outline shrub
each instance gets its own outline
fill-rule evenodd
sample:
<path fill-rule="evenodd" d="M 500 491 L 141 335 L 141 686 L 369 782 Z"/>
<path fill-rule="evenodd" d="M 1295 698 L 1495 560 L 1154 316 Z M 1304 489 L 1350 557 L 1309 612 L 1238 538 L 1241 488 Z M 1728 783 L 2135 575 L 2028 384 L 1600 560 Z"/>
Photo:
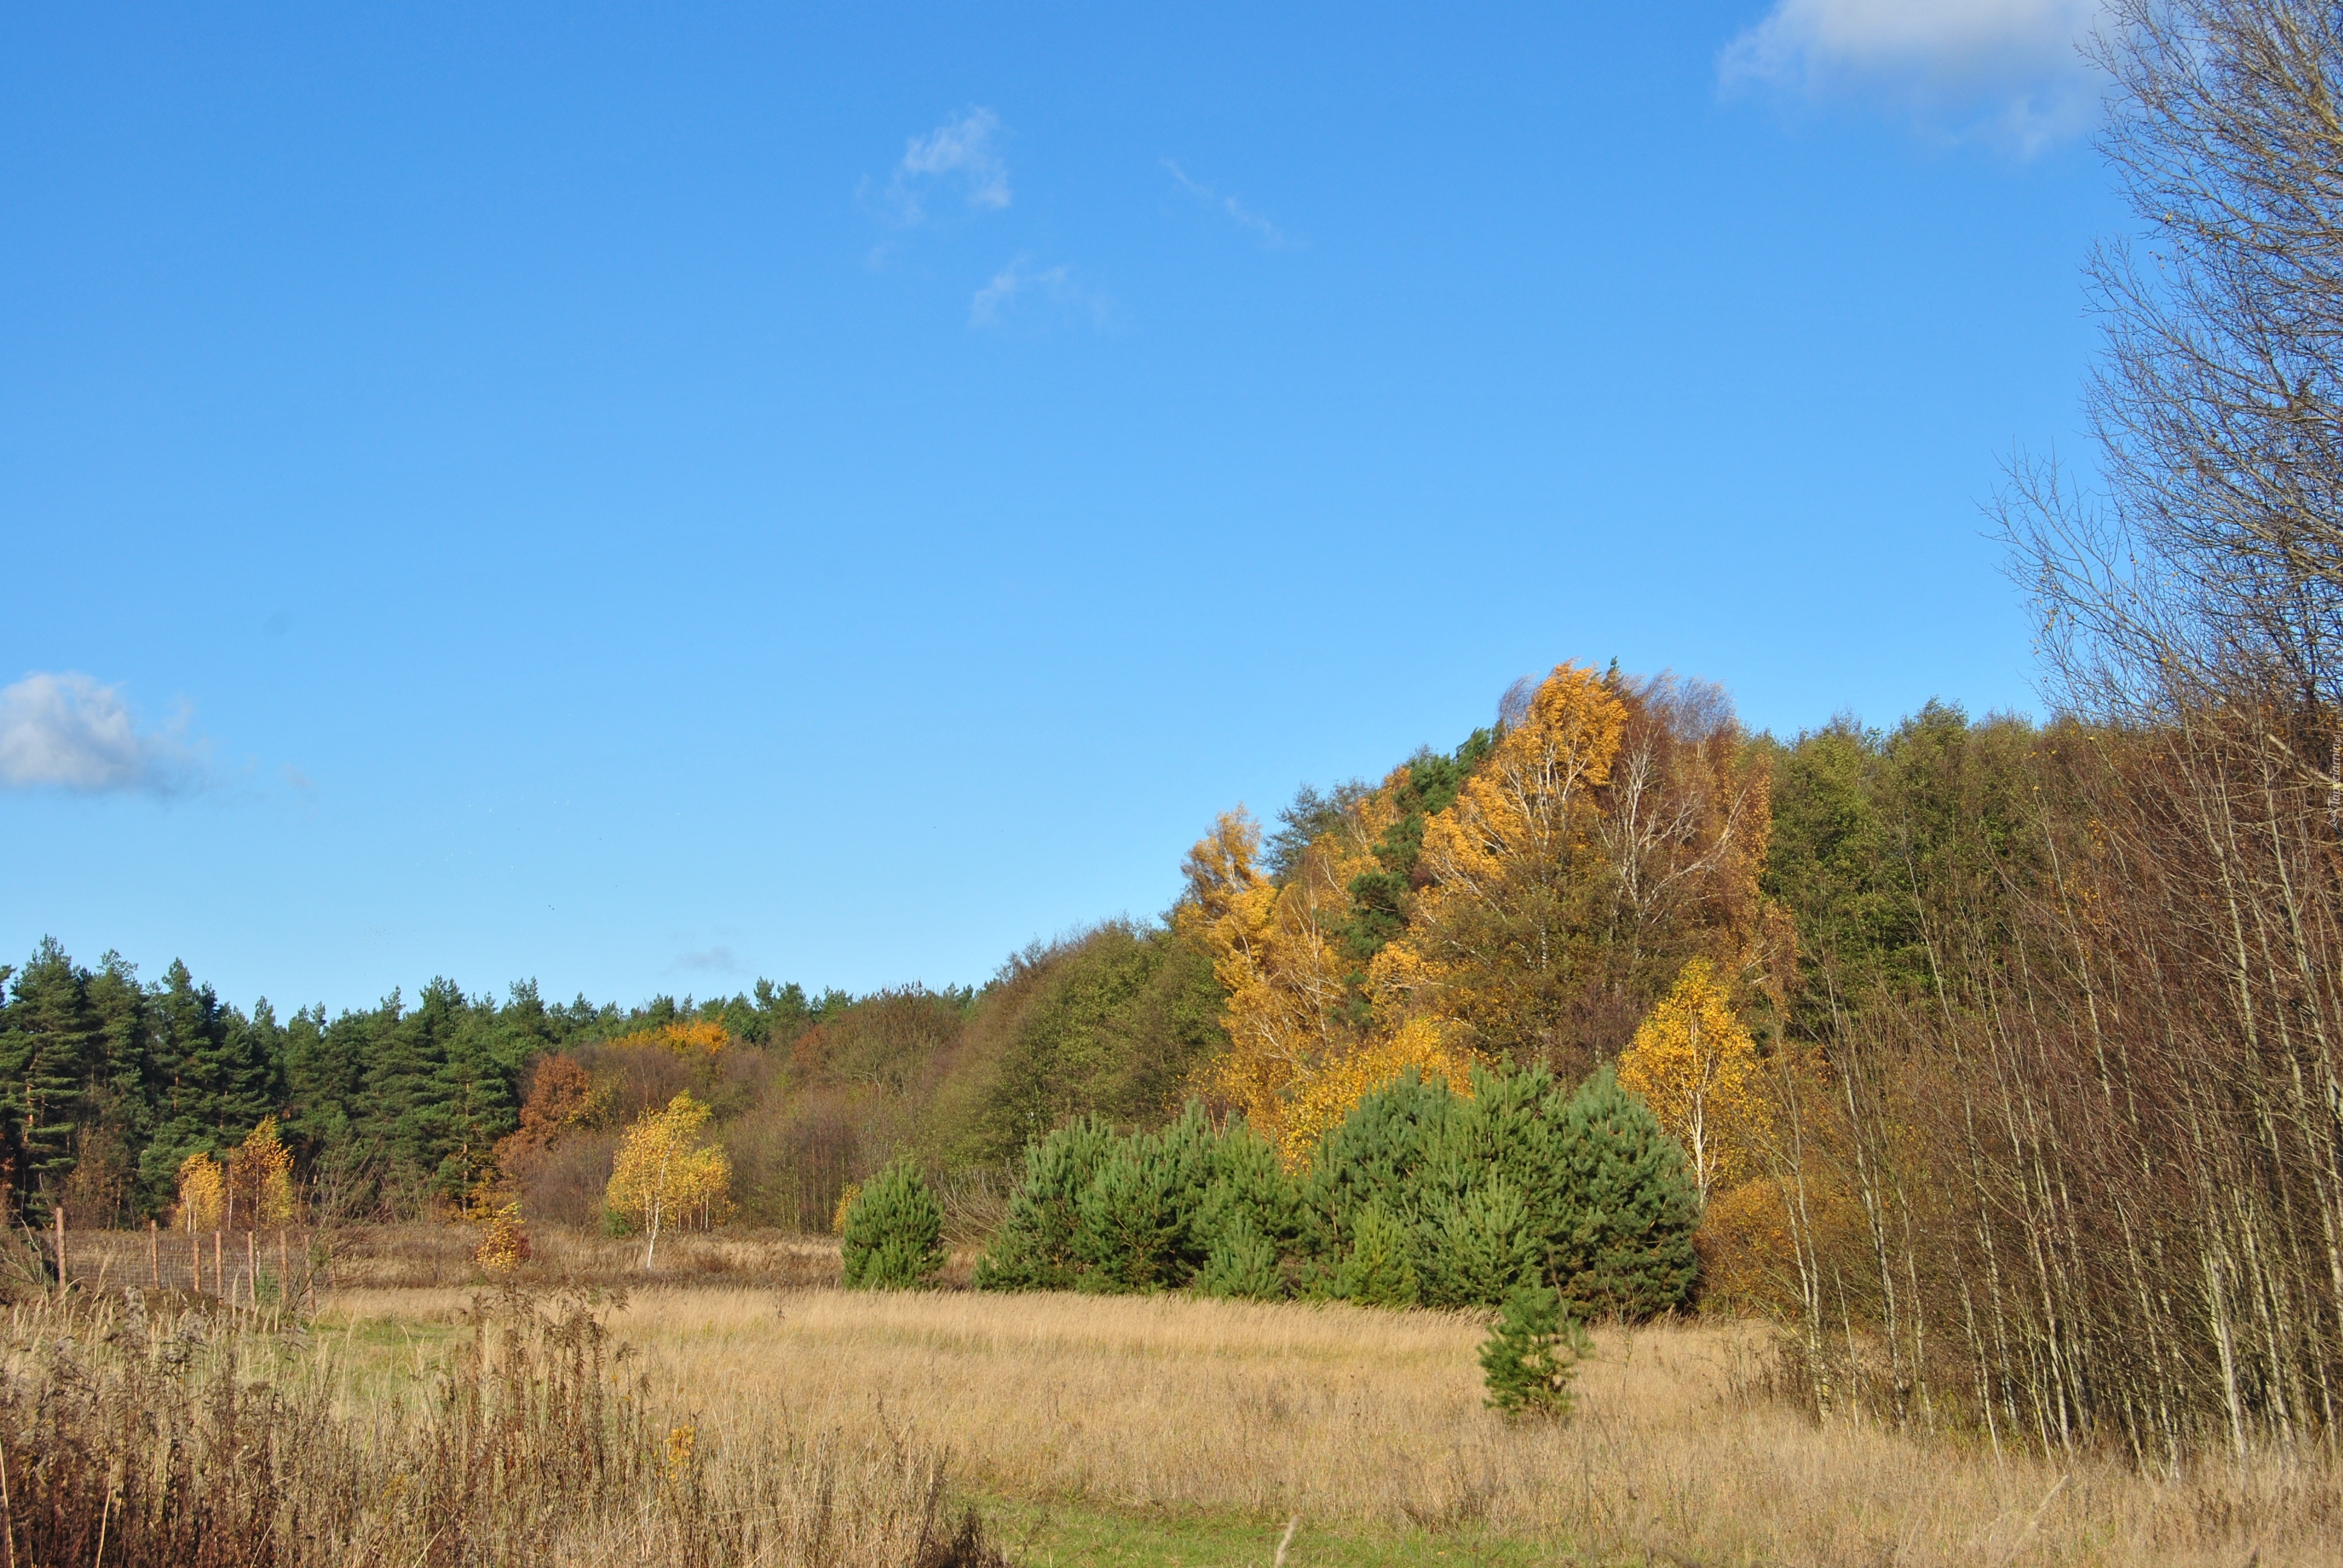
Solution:
<path fill-rule="evenodd" d="M 1332 1296 L 1362 1305 L 1400 1307 L 1417 1305 L 1422 1296 L 1411 1228 L 1388 1211 L 1378 1198 L 1360 1211 L 1353 1222 L 1352 1244 L 1336 1267 L 1330 1290 Z"/>
<path fill-rule="evenodd" d="M 1109 1292 L 1135 1292 L 1183 1282 L 1174 1279 L 1191 1211 L 1183 1211 L 1181 1175 L 1175 1158 L 1152 1137 L 1118 1140 L 1079 1199 L 1074 1252 L 1080 1265 L 1076 1282 L 1081 1288 Z"/>
<path fill-rule="evenodd" d="M 1116 1141 L 1111 1133 L 1088 1117 L 1056 1130 L 1025 1148 L 1023 1178 L 1011 1200 L 1007 1218 L 977 1266 L 975 1280 L 978 1288 L 990 1290 L 1071 1289 L 1081 1269 L 1074 1249 L 1081 1198 Z"/>
<path fill-rule="evenodd" d="M 1586 1311 L 1643 1318 L 1684 1304 L 1697 1273 L 1690 1238 L 1698 1208 L 1680 1150 L 1645 1107 L 1604 1070 L 1572 1095 L 1546 1072 L 1497 1073 L 1475 1070 L 1469 1099 L 1410 1075 L 1367 1097 L 1324 1141 L 1307 1184 L 1312 1235 L 1326 1292 L 1353 1300 L 1386 1299 L 1447 1307 L 1498 1306 L 1520 1285 L 1543 1282 Z M 1367 1246 L 1361 1232 L 1371 1212 L 1407 1231 L 1403 1242 L 1380 1234 Z M 1412 1285 L 1399 1285 L 1403 1261 L 1412 1272 Z"/>
<path fill-rule="evenodd" d="M 1541 1283 L 1520 1285 L 1507 1295 L 1491 1338 L 1483 1344 L 1479 1356 L 1488 1391 L 1486 1403 L 1510 1415 L 1556 1418 L 1570 1412 L 1577 1362 L 1589 1349 L 1583 1327 L 1565 1309 L 1557 1292 Z"/>
<path fill-rule="evenodd" d="M 925 1284 L 943 1264 L 942 1211 L 923 1178 L 910 1162 L 900 1160 L 866 1183 L 848 1212 L 842 1238 L 844 1284 L 856 1289 L 912 1289 Z"/>
<path fill-rule="evenodd" d="M 1284 1283 L 1275 1246 L 1257 1229 L 1250 1216 L 1240 1212 L 1222 1228 L 1204 1263 L 1193 1280 L 1192 1288 L 1200 1294 L 1221 1298 L 1276 1299 L 1284 1295 Z"/>
<path fill-rule="evenodd" d="M 1684 1306 L 1691 1300 L 1699 1270 L 1692 1236 L 1698 1219 L 1698 1201 L 1681 1147 L 1665 1133 L 1644 1103 L 1619 1086 L 1607 1066 L 1592 1076 L 1569 1101 L 1561 1121 L 1559 1151 L 1575 1211 L 1552 1271 L 1566 1299 L 1586 1312 L 1644 1319 Z"/>

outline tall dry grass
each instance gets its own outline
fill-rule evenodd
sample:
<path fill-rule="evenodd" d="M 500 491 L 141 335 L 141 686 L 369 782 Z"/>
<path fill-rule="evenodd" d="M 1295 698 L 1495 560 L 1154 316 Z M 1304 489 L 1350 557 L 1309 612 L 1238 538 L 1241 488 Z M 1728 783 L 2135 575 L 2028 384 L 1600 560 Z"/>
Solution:
<path fill-rule="evenodd" d="M 801 1568 L 985 1568 L 1001 1563 L 970 1513 L 956 1526 L 945 1516 L 943 1460 L 934 1450 L 884 1429 L 822 1432 L 776 1412 L 711 1429 L 612 1340 L 593 1304 L 579 1295 L 548 1302 L 514 1292 L 469 1305 L 451 1352 L 409 1378 L 371 1350 L 319 1337 L 290 1313 L 134 1292 L 112 1297 L 48 1295 L 13 1306 L 0 1324 L 0 1525 L 8 1563 L 187 1568 L 303 1568 L 393 1563 L 424 1568 L 504 1564 L 769 1564 Z"/>
<path fill-rule="evenodd" d="M 639 1293 L 610 1320 L 613 1332 L 642 1346 L 653 1386 L 692 1392 L 692 1418 L 723 1443 L 748 1444 L 775 1424 L 877 1447 L 912 1440 L 950 1453 L 955 1476 L 993 1493 L 1122 1510 L 1214 1510 L 1368 1529 L 1465 1528 L 1536 1538 L 1596 1561 L 1870 1565 L 2326 1563 L 2343 1560 L 2343 1471 L 2325 1453 L 2266 1454 L 2154 1479 L 2110 1458 L 2062 1465 L 1850 1420 L 1823 1426 L 1765 1387 L 1772 1347 L 1761 1329 L 1717 1324 L 1598 1331 L 1575 1421 L 1558 1426 L 1509 1424 L 1483 1407 L 1473 1350 L 1485 1331 L 1467 1316 L 1196 1300 L 687 1290 Z M 357 1292 L 328 1307 L 345 1323 L 453 1315 L 464 1309 L 457 1292 Z"/>

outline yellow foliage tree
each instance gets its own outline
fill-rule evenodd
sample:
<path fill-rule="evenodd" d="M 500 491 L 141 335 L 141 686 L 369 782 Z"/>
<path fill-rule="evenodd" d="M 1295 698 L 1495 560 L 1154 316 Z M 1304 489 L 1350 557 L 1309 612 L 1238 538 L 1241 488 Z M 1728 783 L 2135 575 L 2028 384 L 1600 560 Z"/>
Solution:
<path fill-rule="evenodd" d="M 729 1043 L 731 1038 L 722 1023 L 705 1020 L 680 1020 L 650 1029 L 635 1031 L 608 1042 L 613 1046 L 651 1046 L 680 1056 L 703 1055 L 712 1057 L 721 1052 Z"/>
<path fill-rule="evenodd" d="M 612 1211 L 648 1232 L 644 1269 L 651 1268 L 662 1227 L 697 1213 L 706 1223 L 720 1218 L 729 1193 L 729 1163 L 722 1149 L 699 1143 L 710 1108 L 680 1092 L 665 1108 L 645 1111 L 624 1135 L 606 1191 L 606 1203 Z"/>
<path fill-rule="evenodd" d="M 1408 1020 L 1391 1035 L 1373 1039 L 1322 1066 L 1292 1086 L 1278 1129 L 1277 1146 L 1290 1167 L 1306 1164 L 1327 1132 L 1339 1124 L 1367 1096 L 1414 1069 L 1426 1082 L 1442 1081 L 1460 1096 L 1471 1096 L 1471 1070 L 1478 1059 L 1456 1041 L 1454 1028 L 1436 1020 L 1422 1018 Z"/>
<path fill-rule="evenodd" d="M 1228 996 L 1221 1020 L 1232 1048 L 1208 1069 L 1202 1087 L 1242 1106 L 1251 1125 L 1283 1149 L 1305 1147 L 1315 1139 L 1288 1135 L 1285 1122 L 1297 1093 L 1367 1041 L 1369 1033 L 1353 1006 L 1354 962 L 1342 951 L 1342 933 L 1354 910 L 1348 889 L 1356 875 L 1374 865 L 1372 846 L 1393 816 L 1387 787 L 1347 803 L 1332 826 L 1306 847 L 1282 883 L 1261 869 L 1259 828 L 1242 809 L 1221 815 L 1212 834 L 1193 847 L 1185 864 L 1187 891 L 1174 915 L 1175 930 L 1203 946 Z"/>
<path fill-rule="evenodd" d="M 177 1179 L 179 1226 L 190 1231 L 218 1229 L 222 1222 L 226 1186 L 222 1164 L 206 1152 L 187 1156 L 179 1168 Z"/>
<path fill-rule="evenodd" d="M 1703 1201 L 1750 1172 L 1755 1149 L 1771 1123 L 1764 1072 L 1755 1042 L 1707 960 L 1687 961 L 1675 985 L 1645 1019 L 1616 1066 L 1619 1082 L 1645 1101 L 1663 1126 L 1684 1146 Z"/>
<path fill-rule="evenodd" d="M 1628 714 L 1611 682 L 1584 668 L 1564 662 L 1537 687 L 1448 809 L 1426 822 L 1418 871 L 1430 883 L 1418 893 L 1406 931 L 1378 953 L 1368 974 L 1381 1019 L 1437 1018 L 1459 1028 L 1467 1046 L 1484 1054 L 1541 1060 L 1556 1017 L 1568 1003 L 1578 961 L 1596 940 L 1595 908 L 1609 878 L 1601 841 L 1598 792 L 1608 780 Z"/>
<path fill-rule="evenodd" d="M 239 1206 L 248 1228 L 262 1229 L 281 1227 L 291 1223 L 296 1211 L 292 1177 L 293 1155 L 282 1141 L 275 1116 L 264 1117 L 237 1149 L 230 1153 L 226 1170 L 231 1223 Z"/>

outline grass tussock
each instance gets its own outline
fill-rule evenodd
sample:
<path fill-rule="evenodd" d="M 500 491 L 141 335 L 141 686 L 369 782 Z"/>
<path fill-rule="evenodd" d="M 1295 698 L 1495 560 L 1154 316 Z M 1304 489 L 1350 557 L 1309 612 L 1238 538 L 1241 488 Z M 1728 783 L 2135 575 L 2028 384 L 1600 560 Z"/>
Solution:
<path fill-rule="evenodd" d="M 1269 1532 L 1298 1514 L 1308 1530 L 1534 1541 L 1564 1562 L 1919 1568 L 2066 1564 L 2273 1565 L 2343 1561 L 2343 1472 L 2323 1452 L 2261 1456 L 2245 1467 L 2213 1462 L 2175 1477 L 2147 1475 L 2116 1457 L 2056 1464 L 1951 1436 L 1905 1435 L 1861 1420 L 1822 1424 L 1766 1385 L 1776 1366 L 1767 1330 L 1734 1323 L 1597 1330 L 1572 1420 L 1510 1422 L 1486 1408 L 1474 1352 L 1486 1326 L 1472 1315 L 1154 1298 L 709 1290 L 637 1292 L 611 1328 L 640 1347 L 655 1386 L 720 1390 L 732 1442 L 780 1420 L 881 1451 L 908 1426 L 953 1455 L 956 1480 L 1031 1511 L 1053 1505 L 1146 1519 L 1243 1516 Z M 423 1332 L 428 1319 L 453 1324 L 465 1308 L 457 1292 L 359 1292 L 328 1303 L 345 1332 Z"/>
<path fill-rule="evenodd" d="M 949 1516 L 941 1454 L 892 1428 L 828 1433 L 769 1410 L 711 1420 L 609 1336 L 607 1308 L 578 1294 L 546 1302 L 515 1292 L 466 1305 L 457 1332 L 435 1356 L 389 1356 L 352 1334 L 336 1341 L 284 1314 L 134 1292 L 24 1302 L 8 1311 L 0 1348 L 0 1513 L 9 1563 L 226 1568 L 397 1563 L 427 1568 L 500 1564 L 770 1564 L 799 1568 L 993 1568 L 1001 1563 L 972 1515 Z"/>

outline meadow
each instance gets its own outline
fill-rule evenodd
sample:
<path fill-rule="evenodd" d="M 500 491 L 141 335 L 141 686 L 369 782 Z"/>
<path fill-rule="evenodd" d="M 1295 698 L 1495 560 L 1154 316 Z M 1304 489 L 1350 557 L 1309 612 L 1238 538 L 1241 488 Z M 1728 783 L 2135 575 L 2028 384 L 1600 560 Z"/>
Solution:
<path fill-rule="evenodd" d="M 1572 1418 L 1511 1422 L 1483 1407 L 1477 1314 L 1152 1296 L 843 1292 L 826 1238 L 706 1238 L 622 1291 L 624 1252 L 595 1238 L 548 1239 L 533 1284 L 499 1294 L 434 1254 L 427 1231 L 342 1236 L 335 1268 L 282 1302 L 265 1267 L 258 1305 L 89 1282 L 67 1302 L 29 1294 L 8 1312 L 0 1420 L 19 1532 L 45 1421 L 76 1420 L 104 1496 L 83 1512 L 114 1534 L 106 1562 L 122 1562 L 142 1442 L 180 1422 L 181 1487 L 220 1497 L 211 1539 L 276 1530 L 272 1554 L 150 1554 L 154 1562 L 672 1563 L 1285 1564 L 1414 1563 L 1665 1564 L 2275 1564 L 2342 1562 L 2343 1491 L 2331 1456 L 2299 1452 L 2149 1476 L 2111 1457 L 2054 1462 L 1952 1434 L 1896 1433 L 1851 1416 L 1823 1423 L 1775 1385 L 1773 1329 L 1737 1320 L 1597 1328 Z M 146 1237 L 89 1238 L 91 1265 L 120 1280 Z M 244 1390 L 233 1437 L 217 1431 L 222 1388 Z M 96 1540 L 18 1561 L 95 1562 Z"/>

